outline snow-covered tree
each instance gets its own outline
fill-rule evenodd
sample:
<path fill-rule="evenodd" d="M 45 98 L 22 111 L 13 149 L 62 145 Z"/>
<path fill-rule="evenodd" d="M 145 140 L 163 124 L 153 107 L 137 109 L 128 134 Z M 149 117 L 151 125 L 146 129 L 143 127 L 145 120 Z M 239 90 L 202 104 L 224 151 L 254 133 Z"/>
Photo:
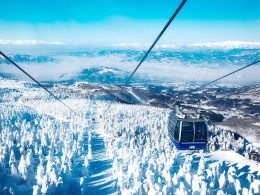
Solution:
<path fill-rule="evenodd" d="M 18 166 L 18 170 L 20 175 L 22 179 L 26 181 L 28 178 L 28 172 L 26 162 L 24 155 L 22 155 Z"/>
<path fill-rule="evenodd" d="M 200 184 L 199 177 L 196 175 L 195 175 L 192 180 L 192 192 L 195 193 L 200 193 Z"/>
<path fill-rule="evenodd" d="M 203 156 L 200 158 L 198 169 L 198 170 L 197 174 L 200 175 L 204 174 L 205 168 L 205 160 Z"/>
<path fill-rule="evenodd" d="M 33 186 L 33 195 L 40 195 L 40 188 L 37 184 Z"/>
<path fill-rule="evenodd" d="M 14 152 L 15 151 L 11 150 L 9 162 L 10 170 L 12 175 L 18 175 L 17 164 Z"/>
<path fill-rule="evenodd" d="M 35 176 L 38 185 L 42 185 L 43 183 L 43 178 L 45 174 L 45 171 L 43 166 L 42 163 L 40 163 L 37 168 L 36 177 Z"/>
<path fill-rule="evenodd" d="M 46 175 L 42 178 L 42 182 L 41 193 L 43 194 L 47 194 L 49 188 L 47 176 Z"/>
<path fill-rule="evenodd" d="M 253 181 L 250 185 L 250 191 L 254 194 L 259 194 L 260 192 L 260 179 L 257 179 Z"/>
<path fill-rule="evenodd" d="M 226 184 L 227 182 L 225 174 L 225 170 L 220 176 L 219 181 L 219 188 L 221 189 L 225 189 Z"/>
<path fill-rule="evenodd" d="M 57 185 L 58 182 L 57 177 L 56 171 L 55 167 L 53 167 L 49 175 L 49 178 L 48 179 L 51 185 Z"/>

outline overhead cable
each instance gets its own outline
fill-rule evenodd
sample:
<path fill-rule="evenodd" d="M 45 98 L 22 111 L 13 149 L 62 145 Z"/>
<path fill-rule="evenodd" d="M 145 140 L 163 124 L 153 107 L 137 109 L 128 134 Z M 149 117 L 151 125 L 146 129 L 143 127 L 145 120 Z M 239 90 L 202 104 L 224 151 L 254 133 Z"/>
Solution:
<path fill-rule="evenodd" d="M 126 87 L 129 83 L 131 79 L 138 69 L 142 64 L 145 60 L 149 54 L 161 37 L 172 22 L 174 19 L 178 14 L 184 5 L 187 1 L 188 0 L 182 0 L 182 1 L 175 11 L 166 24 L 161 31 L 152 44 L 149 49 L 148 49 L 143 57 L 134 70 L 124 84 L 121 89 L 121 92 L 125 86 Z M 117 97 L 115 95 L 115 97 L 108 107 L 107 111 L 110 108 L 111 104 L 115 101 Z"/>
<path fill-rule="evenodd" d="M 260 61 L 260 60 L 257 60 L 247 65 L 243 66 L 243 67 L 229 73 L 218 78 L 203 85 L 199 87 L 192 90 L 192 92 L 194 92 L 203 89 L 201 88 L 205 88 L 205 87 L 210 85 L 218 81 L 227 77 L 240 71 L 254 65 L 259 63 Z"/>

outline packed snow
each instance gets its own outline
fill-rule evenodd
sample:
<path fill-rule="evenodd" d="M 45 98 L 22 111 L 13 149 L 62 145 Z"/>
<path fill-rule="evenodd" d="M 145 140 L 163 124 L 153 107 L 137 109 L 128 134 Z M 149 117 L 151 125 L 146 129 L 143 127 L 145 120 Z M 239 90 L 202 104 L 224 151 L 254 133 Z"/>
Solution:
<path fill-rule="evenodd" d="M 0 116 L 0 194 L 99 194 L 119 193 L 124 194 L 248 194 L 260 194 L 260 166 L 258 162 L 249 159 L 249 153 L 254 152 L 260 153 L 258 149 L 241 137 L 237 138 L 233 133 L 215 126 L 210 127 L 210 137 L 206 151 L 179 151 L 172 143 L 168 136 L 167 121 L 169 109 L 137 105 L 129 105 L 114 103 L 109 108 L 109 102 L 71 97 L 67 94 L 63 101 L 75 110 L 81 117 L 72 113 L 59 102 L 53 100 L 41 89 L 27 86 L 18 82 L 13 82 L 16 87 L 10 88 L 11 84 L 7 80 L 5 86 L 1 79 Z"/>

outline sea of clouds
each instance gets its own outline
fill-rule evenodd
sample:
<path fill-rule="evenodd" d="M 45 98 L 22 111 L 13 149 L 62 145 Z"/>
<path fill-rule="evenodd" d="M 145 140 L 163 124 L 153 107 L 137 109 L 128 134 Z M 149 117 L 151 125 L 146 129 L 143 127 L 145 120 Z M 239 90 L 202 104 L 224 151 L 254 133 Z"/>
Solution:
<path fill-rule="evenodd" d="M 183 45 L 182 44 L 170 45 L 158 45 L 137 72 L 138 76 L 160 82 L 174 82 L 178 81 L 191 82 L 202 82 L 209 81 L 235 70 L 258 59 L 260 52 L 260 43 L 234 42 L 211 43 L 195 43 Z M 7 53 L 10 57 L 36 78 L 42 81 L 60 81 L 73 79 L 77 79 L 78 75 L 85 69 L 104 67 L 119 69 L 126 74 L 130 74 L 134 69 L 144 54 L 148 46 L 136 44 L 117 44 L 112 46 L 100 47 L 59 44 L 34 44 L 14 46 L 14 45 L 2 44 L 3 51 Z M 260 69 L 260 65 L 258 64 L 242 71 L 222 81 L 225 82 L 251 84 L 260 83 L 260 79 L 259 75 Z M 0 61 L 0 74 L 18 79 L 27 80 L 26 76 L 2 58 Z"/>

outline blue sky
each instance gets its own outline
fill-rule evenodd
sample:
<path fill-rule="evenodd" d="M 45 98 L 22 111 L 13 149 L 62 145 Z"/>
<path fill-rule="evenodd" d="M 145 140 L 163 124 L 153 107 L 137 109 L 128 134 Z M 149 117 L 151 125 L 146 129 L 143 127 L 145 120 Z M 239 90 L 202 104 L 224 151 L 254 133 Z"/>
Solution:
<path fill-rule="evenodd" d="M 0 39 L 32 39 L 50 41 L 58 41 L 67 43 L 86 44 L 102 44 L 127 43 L 150 43 L 161 29 L 178 5 L 181 0 L 0 0 L 1 5 L 0 12 Z M 260 20 L 259 16 L 260 10 L 260 0 L 188 0 L 185 6 L 164 36 L 160 43 L 193 42 L 208 42 L 234 40 L 243 41 L 260 41 Z"/>

